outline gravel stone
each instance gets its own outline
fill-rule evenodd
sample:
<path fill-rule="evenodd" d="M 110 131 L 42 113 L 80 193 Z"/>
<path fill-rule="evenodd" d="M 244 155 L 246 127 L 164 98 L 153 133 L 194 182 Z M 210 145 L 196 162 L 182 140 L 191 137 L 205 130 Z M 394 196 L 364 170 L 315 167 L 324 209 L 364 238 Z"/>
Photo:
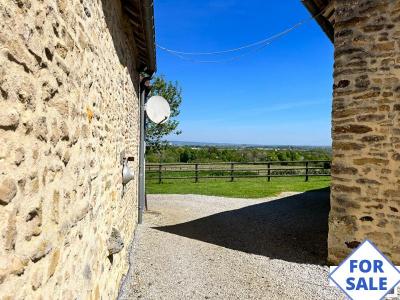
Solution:
<path fill-rule="evenodd" d="M 130 255 L 130 269 L 121 286 L 119 299 L 301 299 L 344 299 L 343 295 L 337 288 L 328 286 L 328 277 L 329 267 L 325 265 L 327 250 L 326 242 L 328 229 L 329 191 L 324 190 L 299 194 L 285 193 L 276 198 L 254 199 L 239 199 L 193 195 L 148 195 L 149 210 L 145 215 L 144 224 L 138 226 Z"/>

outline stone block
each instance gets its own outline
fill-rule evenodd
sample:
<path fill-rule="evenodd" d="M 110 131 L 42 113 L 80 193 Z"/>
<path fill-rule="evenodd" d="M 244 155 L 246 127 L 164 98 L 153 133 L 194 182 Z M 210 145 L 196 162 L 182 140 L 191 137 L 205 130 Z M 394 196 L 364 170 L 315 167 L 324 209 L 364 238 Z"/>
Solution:
<path fill-rule="evenodd" d="M 7 178 L 0 182 L 0 205 L 6 205 L 10 203 L 13 200 L 17 193 L 17 186 L 14 180 L 10 178 Z"/>
<path fill-rule="evenodd" d="M 3 104 L 3 105 L 0 106 L 0 129 L 8 130 L 17 128 L 19 124 L 20 118 L 18 111 L 14 108 L 10 107 L 9 103 L 7 106 Z"/>
<path fill-rule="evenodd" d="M 124 243 L 120 234 L 118 230 L 114 228 L 113 227 L 109 238 L 107 242 L 107 246 L 109 254 L 112 255 L 119 253 L 123 248 L 124 247 Z"/>

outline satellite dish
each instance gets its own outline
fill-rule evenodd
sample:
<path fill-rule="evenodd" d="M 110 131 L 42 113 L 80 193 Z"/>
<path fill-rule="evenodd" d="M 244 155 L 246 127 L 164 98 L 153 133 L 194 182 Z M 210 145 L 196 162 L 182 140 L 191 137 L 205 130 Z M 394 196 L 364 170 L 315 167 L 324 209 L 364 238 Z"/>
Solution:
<path fill-rule="evenodd" d="M 146 106 L 146 112 L 149 119 L 153 122 L 157 124 L 161 124 L 165 122 L 169 119 L 171 112 L 169 104 L 163 97 L 159 96 L 153 96 L 147 101 Z"/>

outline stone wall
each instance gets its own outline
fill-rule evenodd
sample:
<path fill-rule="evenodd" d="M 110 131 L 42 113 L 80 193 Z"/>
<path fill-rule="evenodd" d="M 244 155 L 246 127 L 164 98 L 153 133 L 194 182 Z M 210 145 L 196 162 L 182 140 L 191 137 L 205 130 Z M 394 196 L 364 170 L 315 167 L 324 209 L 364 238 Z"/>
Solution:
<path fill-rule="evenodd" d="M 329 250 L 329 261 L 336 265 L 366 238 L 374 242 L 395 264 L 400 264 L 400 46 L 400 0 L 335 0 L 335 54 L 334 78 L 333 123 L 332 133 L 333 141 L 333 156 L 330 225 L 328 242 Z"/>
<path fill-rule="evenodd" d="M 133 34 L 121 9 L 120 0 L 81 1 L 77 0 L 0 0 L 0 295 L 0 299 L 116 299 L 120 280 L 128 268 L 127 251 L 137 220 L 137 180 L 129 183 L 127 192 L 122 196 L 120 153 L 125 150 L 136 157 L 130 167 L 137 172 L 138 128 L 138 75 L 135 70 Z M 110 256 L 108 247 L 120 248 L 119 235 L 125 245 L 121 252 Z M 110 236 L 116 238 L 115 245 L 110 245 Z"/>

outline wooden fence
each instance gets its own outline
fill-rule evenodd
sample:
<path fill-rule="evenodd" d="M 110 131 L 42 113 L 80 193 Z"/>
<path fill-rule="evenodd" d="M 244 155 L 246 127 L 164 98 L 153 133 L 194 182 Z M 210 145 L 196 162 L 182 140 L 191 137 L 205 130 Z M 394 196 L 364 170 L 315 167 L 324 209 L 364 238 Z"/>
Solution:
<path fill-rule="evenodd" d="M 237 178 L 265 178 L 269 181 L 274 177 L 303 177 L 307 182 L 311 176 L 330 176 L 330 172 L 331 162 L 326 160 L 315 160 L 311 161 L 277 161 L 240 163 L 234 162 L 224 163 L 166 163 L 162 164 L 146 163 L 146 180 L 156 180 L 161 183 L 165 180 L 171 180 L 192 179 L 196 183 L 203 179 L 221 179 L 225 178 L 233 182 Z"/>

